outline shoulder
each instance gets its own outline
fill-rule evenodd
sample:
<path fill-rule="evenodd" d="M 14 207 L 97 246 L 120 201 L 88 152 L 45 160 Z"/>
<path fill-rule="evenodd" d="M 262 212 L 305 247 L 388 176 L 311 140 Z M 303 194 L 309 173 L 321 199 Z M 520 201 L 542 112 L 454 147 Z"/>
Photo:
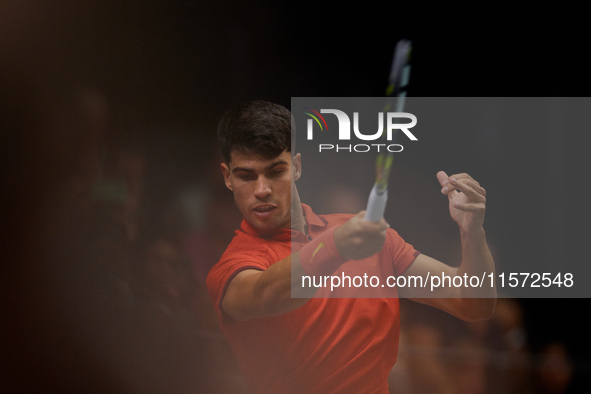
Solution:
<path fill-rule="evenodd" d="M 392 228 L 388 228 L 387 231 L 387 242 L 397 243 L 404 242 L 406 242 L 404 240 L 397 231 Z"/>
<path fill-rule="evenodd" d="M 393 263 L 394 271 L 396 275 L 399 275 L 407 269 L 408 267 L 420 253 L 414 246 L 407 242 L 400 236 L 398 232 L 391 228 L 387 229 L 386 244 L 387 249 L 390 254 L 390 258 Z"/>
<path fill-rule="evenodd" d="M 270 248 L 267 240 L 247 233 L 241 230 L 237 230 L 233 238 L 220 259 L 220 263 L 234 255 L 255 255 L 259 256 L 268 254 Z"/>
<path fill-rule="evenodd" d="M 276 253 L 270 246 L 268 240 L 262 239 L 239 230 L 226 250 L 218 262 L 211 269 L 208 274 L 206 282 L 207 290 L 214 306 L 214 310 L 223 321 L 224 318 L 221 303 L 228 286 L 237 274 L 247 270 L 253 270 L 264 271 L 278 260 Z"/>
<path fill-rule="evenodd" d="M 266 240 L 247 234 L 239 229 L 232 241 L 217 263 L 211 269 L 208 274 L 206 283 L 208 290 L 212 295 L 218 292 L 226 283 L 230 279 L 243 270 L 250 269 L 265 270 L 275 262 L 276 256 Z"/>
<path fill-rule="evenodd" d="M 264 239 L 253 236 L 239 230 L 217 263 L 211 268 L 210 273 L 221 270 L 230 265 L 232 266 L 237 264 L 249 262 L 251 264 L 259 264 L 261 267 L 266 265 L 273 253 L 268 243 Z"/>

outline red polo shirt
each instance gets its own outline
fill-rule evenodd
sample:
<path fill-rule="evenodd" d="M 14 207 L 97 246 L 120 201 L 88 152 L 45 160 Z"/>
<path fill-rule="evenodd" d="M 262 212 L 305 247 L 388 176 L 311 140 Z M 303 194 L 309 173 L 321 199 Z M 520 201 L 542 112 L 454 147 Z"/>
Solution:
<path fill-rule="evenodd" d="M 292 242 L 304 243 L 309 241 L 304 234 L 286 229 L 279 230 L 274 234 L 262 237 L 245 220 L 218 263 L 209 272 L 207 286 L 223 331 L 240 365 L 247 383 L 255 393 L 325 394 L 330 393 L 388 393 L 387 377 L 396 360 L 399 334 L 399 304 L 395 288 L 390 290 L 391 298 L 313 298 L 300 308 L 282 315 L 238 321 L 232 319 L 220 309 L 227 286 L 236 274 L 247 269 L 264 270 L 292 253 Z M 367 275 L 400 275 L 419 253 L 393 230 L 389 228 L 384 248 L 381 253 L 368 260 L 347 262 L 365 267 L 382 267 Z M 352 215 L 337 214 L 316 216 L 307 205 L 302 204 L 308 226 L 308 234 L 311 240 L 330 227 L 337 226 L 350 219 Z"/>

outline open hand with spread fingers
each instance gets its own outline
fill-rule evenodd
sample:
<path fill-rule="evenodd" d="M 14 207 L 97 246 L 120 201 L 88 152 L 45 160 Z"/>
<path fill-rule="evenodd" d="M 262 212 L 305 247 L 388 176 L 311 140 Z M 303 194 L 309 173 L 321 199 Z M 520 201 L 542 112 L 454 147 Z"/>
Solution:
<path fill-rule="evenodd" d="M 467 232 L 469 234 L 475 234 L 482 229 L 485 215 L 486 205 L 486 193 L 485 189 L 481 187 L 479 183 L 466 173 L 456 174 L 448 176 L 445 172 L 441 171 L 437 173 L 437 178 L 442 188 L 441 193 L 447 195 L 449 200 L 449 208 L 451 217 L 459 226 L 461 231 Z"/>

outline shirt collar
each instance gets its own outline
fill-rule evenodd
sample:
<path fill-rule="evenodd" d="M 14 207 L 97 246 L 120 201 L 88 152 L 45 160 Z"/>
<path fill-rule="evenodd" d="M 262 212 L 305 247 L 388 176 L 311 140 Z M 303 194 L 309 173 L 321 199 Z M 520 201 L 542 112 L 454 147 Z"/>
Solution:
<path fill-rule="evenodd" d="M 272 232 L 263 234 L 258 232 L 258 230 L 252 226 L 243 218 L 241 225 L 241 230 L 250 235 L 261 238 L 277 240 L 279 241 L 286 240 L 290 240 L 302 233 L 290 229 L 280 228 L 272 231 Z M 308 226 L 313 226 L 322 227 L 326 226 L 328 222 L 324 219 L 316 215 L 308 205 L 302 203 L 301 205 Z"/>
<path fill-rule="evenodd" d="M 324 219 L 316 215 L 308 205 L 302 203 L 301 205 L 304 213 L 305 219 L 308 225 L 311 226 L 317 226 L 322 227 L 326 226 L 328 222 Z"/>

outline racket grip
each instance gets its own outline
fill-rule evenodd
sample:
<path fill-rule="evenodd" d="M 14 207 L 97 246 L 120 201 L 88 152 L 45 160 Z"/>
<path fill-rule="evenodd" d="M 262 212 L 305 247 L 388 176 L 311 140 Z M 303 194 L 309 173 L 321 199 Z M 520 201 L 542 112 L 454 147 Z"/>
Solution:
<path fill-rule="evenodd" d="M 379 195 L 377 185 L 374 184 L 369 197 L 367 206 L 365 219 L 370 221 L 377 222 L 381 221 L 384 213 L 387 201 L 387 190 L 380 194 Z"/>

